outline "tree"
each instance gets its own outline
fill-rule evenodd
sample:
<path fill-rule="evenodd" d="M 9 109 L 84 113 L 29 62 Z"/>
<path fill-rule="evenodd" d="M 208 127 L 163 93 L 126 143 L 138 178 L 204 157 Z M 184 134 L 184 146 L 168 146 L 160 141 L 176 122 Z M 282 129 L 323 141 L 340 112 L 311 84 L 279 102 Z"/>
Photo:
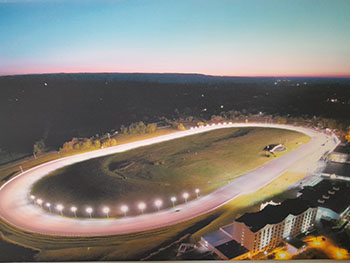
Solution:
<path fill-rule="evenodd" d="M 94 147 L 99 149 L 100 147 L 101 149 L 101 144 L 100 140 L 95 140 L 94 143 Z"/>
<path fill-rule="evenodd" d="M 33 152 L 35 155 L 39 155 L 43 153 L 44 152 L 46 147 L 45 146 L 44 140 L 42 139 L 36 142 L 35 143 L 33 147 Z"/>
<path fill-rule="evenodd" d="M 123 125 L 120 127 L 120 129 L 122 134 L 127 135 L 128 133 L 128 128 Z"/>
<path fill-rule="evenodd" d="M 91 149 L 93 144 L 92 145 L 92 140 L 87 138 L 84 138 L 84 139 L 80 148 L 82 149 L 80 150 L 87 150 Z"/>
<path fill-rule="evenodd" d="M 177 129 L 180 130 L 185 130 L 185 128 L 183 124 L 181 123 L 180 122 L 177 126 Z"/>
<path fill-rule="evenodd" d="M 113 139 L 109 139 L 103 142 L 102 145 L 103 148 L 111 147 L 112 146 L 116 146 L 117 144 L 117 143 L 116 139 L 112 138 Z"/>
<path fill-rule="evenodd" d="M 152 133 L 156 132 L 157 128 L 157 124 L 155 123 L 151 123 L 153 124 L 148 124 L 146 130 L 147 133 Z"/>

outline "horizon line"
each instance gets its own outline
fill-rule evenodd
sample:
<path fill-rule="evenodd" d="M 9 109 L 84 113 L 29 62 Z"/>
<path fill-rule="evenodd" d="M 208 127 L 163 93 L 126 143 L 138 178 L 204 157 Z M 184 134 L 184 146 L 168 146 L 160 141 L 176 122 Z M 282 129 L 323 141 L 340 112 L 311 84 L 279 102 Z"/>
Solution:
<path fill-rule="evenodd" d="M 261 74 L 253 75 L 228 75 L 224 74 L 220 75 L 202 73 L 194 72 L 111 72 L 107 71 L 95 72 L 84 71 L 80 72 L 53 72 L 31 73 L 7 74 L 0 74 L 0 77 L 22 76 L 37 75 L 44 75 L 67 74 L 158 74 L 162 75 L 171 74 L 194 75 L 199 75 L 211 77 L 242 78 L 260 78 L 258 77 L 265 78 L 263 77 L 269 78 L 280 77 L 284 78 L 288 77 L 293 78 L 332 78 L 350 78 L 350 73 L 348 74 L 305 74 L 295 75 L 291 74 L 291 75 L 286 74 L 266 75 Z"/>

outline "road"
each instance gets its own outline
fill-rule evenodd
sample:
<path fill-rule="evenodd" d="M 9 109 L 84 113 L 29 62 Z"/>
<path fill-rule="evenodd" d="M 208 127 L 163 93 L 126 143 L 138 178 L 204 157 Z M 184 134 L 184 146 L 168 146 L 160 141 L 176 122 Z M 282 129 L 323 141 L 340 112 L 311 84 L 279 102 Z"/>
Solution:
<path fill-rule="evenodd" d="M 325 152 L 333 150 L 339 142 L 337 138 L 311 129 L 286 125 L 253 123 L 241 124 L 226 124 L 214 125 L 182 131 L 145 140 L 129 143 L 95 151 L 67 157 L 48 162 L 21 173 L 4 184 L 0 189 L 0 218 L 11 225 L 23 230 L 47 235 L 64 236 L 99 236 L 123 234 L 149 230 L 172 225 L 192 219 L 216 209 L 243 194 L 253 192 L 266 185 L 282 174 L 289 168 L 306 159 L 308 164 L 314 165 Z M 240 177 L 207 195 L 198 198 L 181 205 L 176 206 L 177 212 L 172 208 L 153 213 L 130 217 L 125 217 L 117 219 L 79 219 L 64 217 L 54 213 L 50 214 L 33 203 L 29 198 L 32 185 L 38 180 L 57 169 L 82 161 L 157 143 L 222 128 L 232 128 L 235 127 L 255 127 L 278 128 L 297 131 L 312 137 L 309 143 L 302 145 L 297 149 L 269 162 L 258 168 Z"/>

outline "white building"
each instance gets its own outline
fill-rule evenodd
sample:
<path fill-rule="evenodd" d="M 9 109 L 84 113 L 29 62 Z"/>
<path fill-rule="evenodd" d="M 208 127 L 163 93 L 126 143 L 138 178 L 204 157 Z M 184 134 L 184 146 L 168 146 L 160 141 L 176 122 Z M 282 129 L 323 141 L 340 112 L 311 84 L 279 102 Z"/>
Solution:
<path fill-rule="evenodd" d="M 269 205 L 259 212 L 253 213 L 247 213 L 234 221 L 231 234 L 232 238 L 248 249 L 250 251 L 254 252 L 277 246 L 282 240 L 303 233 L 312 228 L 316 217 L 317 209 L 318 208 L 312 207 L 306 202 L 300 199 L 291 199 L 284 201 L 281 205 L 273 206 Z"/>

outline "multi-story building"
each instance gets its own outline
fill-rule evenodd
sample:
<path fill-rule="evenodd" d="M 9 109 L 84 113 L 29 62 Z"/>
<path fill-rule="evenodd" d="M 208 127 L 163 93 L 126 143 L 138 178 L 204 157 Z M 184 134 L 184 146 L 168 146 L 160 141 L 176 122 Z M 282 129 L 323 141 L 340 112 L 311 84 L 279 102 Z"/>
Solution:
<path fill-rule="evenodd" d="M 279 244 L 282 240 L 305 232 L 313 226 L 318 208 L 312 207 L 306 202 L 300 199 L 288 199 L 280 205 L 273 206 L 269 205 L 259 212 L 253 213 L 247 213 L 235 220 L 232 226 L 232 238 L 238 242 L 250 251 L 255 252 L 267 248 L 273 247 Z"/>
<path fill-rule="evenodd" d="M 296 199 L 289 199 L 283 202 L 279 205 L 268 205 L 259 212 L 251 213 L 247 213 L 237 219 L 231 224 L 223 227 L 218 231 L 202 237 L 202 243 L 211 250 L 217 254 L 220 258 L 227 259 L 232 259 L 226 255 L 223 255 L 222 247 L 226 247 L 234 241 L 238 244 L 231 247 L 233 251 L 245 251 L 255 252 L 275 247 L 285 239 L 287 240 L 290 238 L 305 232 L 313 227 L 317 212 L 317 207 L 300 198 Z"/>

